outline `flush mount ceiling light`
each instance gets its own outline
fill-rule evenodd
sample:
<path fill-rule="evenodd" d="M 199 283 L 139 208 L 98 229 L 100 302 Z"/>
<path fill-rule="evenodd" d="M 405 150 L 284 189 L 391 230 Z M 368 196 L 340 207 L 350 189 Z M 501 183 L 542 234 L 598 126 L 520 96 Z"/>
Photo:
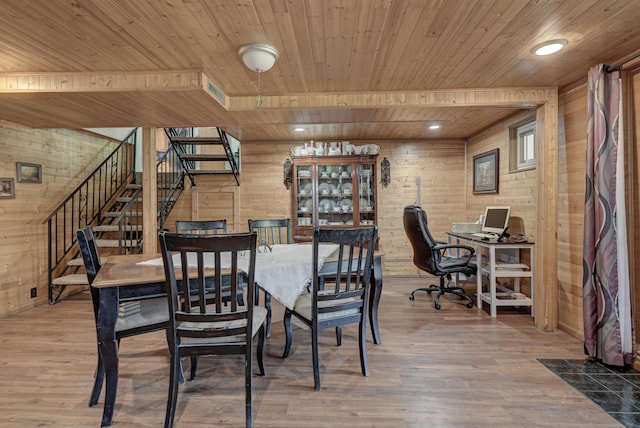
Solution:
<path fill-rule="evenodd" d="M 238 52 L 245 65 L 251 70 L 258 73 L 258 95 L 257 108 L 261 108 L 263 100 L 261 93 L 261 81 L 260 77 L 262 72 L 265 72 L 271 69 L 279 57 L 278 51 L 274 48 L 268 45 L 262 44 L 249 44 L 241 47 Z"/>
<path fill-rule="evenodd" d="M 294 128 L 294 131 L 299 132 L 304 132 L 305 130 L 305 128 L 301 127 L 298 127 Z"/>
<path fill-rule="evenodd" d="M 532 50 L 533 53 L 539 56 L 543 56 L 552 54 L 557 52 L 561 50 L 569 42 L 564 39 L 556 39 L 554 40 L 550 40 L 535 46 Z"/>
<path fill-rule="evenodd" d="M 441 125 L 435 124 L 433 125 L 431 125 L 427 128 L 431 130 L 436 130 L 441 128 Z"/>
<path fill-rule="evenodd" d="M 274 48 L 268 45 L 262 44 L 250 44 L 241 47 L 238 52 L 244 63 L 251 70 L 259 73 L 267 71 L 272 68 L 279 57 L 278 51 Z"/>

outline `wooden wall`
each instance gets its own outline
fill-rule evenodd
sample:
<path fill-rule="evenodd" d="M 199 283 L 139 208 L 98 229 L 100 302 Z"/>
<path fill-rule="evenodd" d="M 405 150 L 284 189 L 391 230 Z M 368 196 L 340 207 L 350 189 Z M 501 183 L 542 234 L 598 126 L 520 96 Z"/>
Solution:
<path fill-rule="evenodd" d="M 583 224 L 585 192 L 587 105 L 587 87 L 585 82 L 561 93 L 559 99 L 559 138 L 558 217 L 557 243 L 558 255 L 558 324 L 560 329 L 577 338 L 584 339 L 582 301 L 582 293 L 583 267 L 582 263 L 583 249 Z"/>
<path fill-rule="evenodd" d="M 32 129 L 0 121 L 0 177 L 14 177 L 16 194 L 15 199 L 0 199 L 0 317 L 47 302 L 47 229 L 43 222 L 57 205 L 117 146 L 113 140 L 82 131 L 64 130 Z M 16 161 L 42 165 L 42 183 L 17 183 Z M 32 299 L 29 292 L 32 287 L 37 287 L 37 297 Z"/>
<path fill-rule="evenodd" d="M 420 201 L 429 216 L 429 224 L 434 235 L 444 239 L 453 221 L 467 221 L 465 206 L 465 142 L 461 140 L 450 141 L 382 143 L 378 159 L 378 180 L 380 171 L 380 163 L 385 156 L 389 159 L 391 166 L 391 183 L 386 189 L 378 182 L 378 215 L 381 253 L 385 255 L 384 260 L 385 275 L 415 275 L 419 273 L 412 263 L 412 252 L 403 230 L 402 215 L 405 206 Z M 293 144 L 246 144 L 242 144 L 242 168 L 240 192 L 240 231 L 246 231 L 249 218 L 272 218 L 291 217 L 291 190 L 287 190 L 283 183 L 283 165 Z M 176 219 L 191 218 L 192 211 L 190 189 L 187 189 L 167 221 L 167 227 L 172 229 Z M 197 179 L 197 186 L 222 186 L 233 185 L 233 181 L 226 178 L 208 178 L 202 177 Z M 419 177 L 420 185 L 415 182 Z"/>
<path fill-rule="evenodd" d="M 419 202 L 427 211 L 430 227 L 436 236 L 443 238 L 453 222 L 476 220 L 488 204 L 507 204 L 512 206 L 512 216 L 522 218 L 526 234 L 535 238 L 536 170 L 514 173 L 508 173 L 508 126 L 522 118 L 515 116 L 465 141 L 407 141 L 382 143 L 378 163 L 386 156 L 391 163 L 391 184 L 385 189 L 379 184 L 379 204 L 380 250 L 384 255 L 384 275 L 403 276 L 423 275 L 411 263 L 412 254 L 402 226 L 402 211 L 405 205 Z M 43 167 L 43 184 L 16 183 L 16 200 L 0 200 L 0 317 L 46 301 L 46 231 L 42 222 L 59 201 L 92 170 L 113 147 L 112 142 L 84 132 L 65 130 L 35 130 L 0 122 L 0 149 L 4 155 L 0 161 L 0 177 L 16 177 L 15 161 L 41 163 Z M 579 339 L 583 338 L 582 315 L 582 221 L 584 202 L 584 180 L 586 113 L 586 84 L 577 84 L 560 92 L 559 124 L 558 231 L 558 320 L 560 329 Z M 293 143 L 276 144 L 243 144 L 238 230 L 247 230 L 247 219 L 260 217 L 290 217 L 291 191 L 284 188 L 282 166 Z M 472 156 L 495 148 L 500 148 L 500 181 L 498 194 L 476 195 L 472 193 Z M 636 208 L 640 192 L 640 161 L 636 153 L 638 144 L 634 141 L 629 155 L 633 161 L 633 188 L 628 192 L 633 201 L 630 211 L 635 225 L 640 225 L 640 209 Z M 165 226 L 172 229 L 175 219 L 192 218 L 191 189 L 188 185 Z M 232 178 L 198 178 L 199 187 L 236 186 Z M 632 253 L 640 254 L 640 235 L 636 234 Z M 29 299 L 29 289 L 36 284 L 39 298 Z M 632 274 L 640 278 L 640 264 L 634 263 Z M 640 97 L 634 96 L 635 112 L 640 108 Z M 634 290 L 636 302 L 640 306 L 640 290 Z M 636 114 L 633 119 L 636 129 L 640 122 Z M 636 319 L 636 331 L 640 331 L 640 324 Z"/>
<path fill-rule="evenodd" d="M 466 210 L 469 214 L 470 220 L 476 220 L 478 216 L 484 213 L 486 207 L 492 205 L 507 205 L 512 207 L 510 215 L 512 219 L 520 218 L 524 230 L 519 232 L 535 239 L 536 234 L 535 225 L 536 200 L 537 182 L 535 169 L 518 172 L 509 172 L 509 126 L 531 115 L 530 112 L 522 114 L 516 115 L 503 122 L 496 124 L 468 140 L 466 176 L 467 180 L 466 184 L 467 188 Z M 473 194 L 473 157 L 496 148 L 499 149 L 499 180 L 498 193 L 480 194 Z"/>

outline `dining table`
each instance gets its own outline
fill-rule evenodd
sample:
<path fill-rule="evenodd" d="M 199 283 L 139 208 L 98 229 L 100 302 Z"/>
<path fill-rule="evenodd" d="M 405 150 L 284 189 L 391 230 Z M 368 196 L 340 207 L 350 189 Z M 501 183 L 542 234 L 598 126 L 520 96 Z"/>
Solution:
<path fill-rule="evenodd" d="M 149 254 L 109 255 L 91 285 L 98 290 L 99 307 L 96 321 L 98 348 L 102 356 L 105 373 L 105 400 L 101 426 L 111 426 L 116 398 L 119 362 L 116 335 L 116 325 L 120 301 L 162 296 L 166 296 L 164 265 L 160 254 Z M 256 284 L 288 308 L 293 308 L 296 300 L 304 292 L 311 278 L 313 246 L 309 243 L 280 244 L 269 247 L 260 247 L 256 257 L 254 276 Z M 381 344 L 381 339 L 378 324 L 378 308 L 383 286 L 382 275 L 381 256 L 376 254 L 372 269 L 369 305 L 369 318 L 374 344 Z M 320 275 L 331 275 L 333 264 L 337 265 L 335 252 L 338 246 L 331 244 L 322 244 L 320 253 L 321 265 Z"/>

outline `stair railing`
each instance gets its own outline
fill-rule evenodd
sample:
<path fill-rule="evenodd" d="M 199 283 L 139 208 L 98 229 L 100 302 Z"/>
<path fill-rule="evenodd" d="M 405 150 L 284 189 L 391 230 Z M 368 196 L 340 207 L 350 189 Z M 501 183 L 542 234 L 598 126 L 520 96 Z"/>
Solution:
<path fill-rule="evenodd" d="M 61 202 L 45 220 L 48 232 L 48 265 L 49 303 L 53 304 L 65 288 L 52 286 L 52 278 L 65 274 L 70 268 L 66 262 L 77 255 L 77 251 L 75 231 L 89 224 L 95 224 L 100 221 L 102 213 L 112 205 L 116 197 L 126 185 L 133 181 L 135 177 L 135 161 L 136 129 L 134 129 L 123 141 L 65 200 Z"/>
<path fill-rule="evenodd" d="M 158 206 L 158 230 L 162 230 L 166 221 L 178 198 L 184 188 L 184 183 L 185 169 L 174 145 L 170 144 L 167 150 L 159 159 L 157 163 L 157 191 L 159 203 Z"/>

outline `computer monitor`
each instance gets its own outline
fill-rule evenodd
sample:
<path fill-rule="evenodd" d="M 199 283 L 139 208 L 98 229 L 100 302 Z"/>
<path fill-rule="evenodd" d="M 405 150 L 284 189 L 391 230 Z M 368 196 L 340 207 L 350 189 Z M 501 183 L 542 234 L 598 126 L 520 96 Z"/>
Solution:
<path fill-rule="evenodd" d="M 489 233 L 502 234 L 508 225 L 510 213 L 510 206 L 490 206 L 486 208 L 484 220 L 481 231 L 485 233 Z"/>

